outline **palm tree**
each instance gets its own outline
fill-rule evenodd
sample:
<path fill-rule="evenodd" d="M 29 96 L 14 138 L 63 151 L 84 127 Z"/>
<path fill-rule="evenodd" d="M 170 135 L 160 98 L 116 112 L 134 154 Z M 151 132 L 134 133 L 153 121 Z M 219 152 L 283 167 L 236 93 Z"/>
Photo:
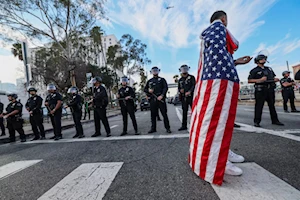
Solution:
<path fill-rule="evenodd" d="M 104 60 L 105 68 L 106 66 L 106 58 L 103 46 L 102 39 L 103 34 L 104 36 L 104 31 L 102 30 L 100 26 L 95 26 L 95 28 L 94 26 L 90 32 L 90 36 L 94 43 L 95 44 L 96 52 L 97 56 L 98 55 L 100 51 L 102 55 L 102 56 Z"/>
<path fill-rule="evenodd" d="M 173 78 L 175 83 L 179 83 L 178 82 L 179 75 L 174 75 Z"/>
<path fill-rule="evenodd" d="M 22 46 L 20 43 L 15 43 L 11 46 L 13 46 L 11 49 L 11 51 L 14 56 L 15 57 L 19 57 L 17 58 L 21 61 L 23 61 Z"/>

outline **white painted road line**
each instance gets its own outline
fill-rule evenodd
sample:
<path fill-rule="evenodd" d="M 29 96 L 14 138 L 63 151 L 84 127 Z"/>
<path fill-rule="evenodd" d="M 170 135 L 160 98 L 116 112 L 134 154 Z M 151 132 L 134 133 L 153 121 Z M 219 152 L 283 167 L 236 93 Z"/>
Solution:
<path fill-rule="evenodd" d="M 117 162 L 113 163 L 89 163 L 81 165 L 67 176 L 37 200 L 99 200 L 103 198 L 106 192 L 113 181 L 118 172 L 121 168 L 123 164 L 122 162 Z"/>
<path fill-rule="evenodd" d="M 278 113 L 281 114 L 294 115 L 300 116 L 300 113 L 288 113 L 282 112 L 278 111 L 280 112 L 277 111 L 277 115 Z M 254 109 L 243 109 L 246 111 L 252 111 L 254 114 Z M 265 111 L 265 113 L 269 113 L 269 111 L 267 110 L 263 110 L 263 114 Z"/>
<path fill-rule="evenodd" d="M 222 186 L 211 185 L 221 200 L 300 200 L 300 191 L 299 191 L 279 178 L 274 175 L 255 163 L 244 163 L 242 164 L 237 164 L 244 172 L 242 176 L 229 176 L 225 175 L 224 182 Z"/>
<path fill-rule="evenodd" d="M 176 113 L 181 123 L 182 123 L 182 115 L 180 111 L 181 110 L 183 109 L 181 109 L 176 107 L 175 110 L 176 108 Z M 189 130 L 190 124 L 190 122 L 188 122 L 187 127 L 188 129 L 186 130 Z"/>
<path fill-rule="evenodd" d="M 43 160 L 27 160 L 23 161 L 18 161 L 10 163 L 6 165 L 0 167 L 0 180 L 5 178 L 25 169 L 42 161 Z"/>
<path fill-rule="evenodd" d="M 268 134 L 277 136 L 289 139 L 300 142 L 300 137 L 288 133 L 299 133 L 299 130 L 273 130 L 256 127 L 246 124 L 239 123 L 235 123 L 241 126 L 241 127 L 237 129 L 243 131 L 247 132 L 262 133 L 266 133 Z"/>
<path fill-rule="evenodd" d="M 62 139 L 57 141 L 51 140 L 39 140 L 23 143 L 19 143 L 13 145 L 23 145 L 42 144 L 50 144 L 63 143 L 82 142 L 87 142 L 102 141 L 121 140 L 134 140 L 161 139 L 180 138 L 188 138 L 190 134 L 186 133 L 184 134 L 179 134 L 159 135 L 137 135 L 139 136 L 134 135 L 122 136 L 104 137 L 91 138 L 71 139 Z"/>
<path fill-rule="evenodd" d="M 116 127 L 118 127 L 118 125 L 114 125 L 109 128 L 112 129 Z"/>

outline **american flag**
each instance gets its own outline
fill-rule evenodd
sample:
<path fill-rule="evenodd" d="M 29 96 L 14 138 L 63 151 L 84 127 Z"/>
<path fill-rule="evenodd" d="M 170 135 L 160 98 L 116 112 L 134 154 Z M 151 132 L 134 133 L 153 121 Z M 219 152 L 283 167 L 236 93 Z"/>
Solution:
<path fill-rule="evenodd" d="M 213 184 L 222 185 L 223 179 L 235 120 L 239 89 L 239 80 L 232 56 L 233 50 L 236 50 L 238 46 L 237 42 L 222 23 L 219 19 L 210 25 L 201 35 L 201 49 L 198 69 L 198 73 L 195 90 L 195 95 L 193 103 L 191 120 L 190 135 L 190 144 L 189 163 L 193 171 L 201 178 Z"/>

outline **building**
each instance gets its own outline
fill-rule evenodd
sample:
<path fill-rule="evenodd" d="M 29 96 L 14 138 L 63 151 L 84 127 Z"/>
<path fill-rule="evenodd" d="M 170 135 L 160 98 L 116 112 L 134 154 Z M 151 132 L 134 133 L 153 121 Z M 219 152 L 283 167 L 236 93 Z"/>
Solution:
<path fill-rule="evenodd" d="M 300 64 L 297 65 L 293 66 L 292 65 L 293 71 L 294 76 L 300 69 Z"/>

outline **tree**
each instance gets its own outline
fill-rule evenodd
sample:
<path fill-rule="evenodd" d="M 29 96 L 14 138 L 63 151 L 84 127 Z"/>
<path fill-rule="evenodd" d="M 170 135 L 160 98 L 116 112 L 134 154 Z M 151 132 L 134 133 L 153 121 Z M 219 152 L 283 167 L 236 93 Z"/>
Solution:
<path fill-rule="evenodd" d="M 69 71 L 67 67 L 68 63 L 61 55 L 61 52 L 57 44 L 53 44 L 50 48 L 39 48 L 35 53 L 35 60 L 32 61 L 33 65 L 32 66 L 33 83 L 38 83 L 42 82 L 44 84 L 54 83 L 58 88 L 58 89 L 62 91 L 66 88 L 70 87 L 72 85 L 70 79 L 71 73 L 70 75 Z M 75 69 L 74 70 L 74 74 L 77 79 L 77 87 L 82 88 L 86 83 L 86 79 L 85 75 L 87 70 L 87 66 L 84 61 L 77 60 L 79 61 L 74 62 Z"/>
<path fill-rule="evenodd" d="M 139 72 L 142 67 L 143 66 L 151 63 L 151 60 L 148 59 L 146 52 L 147 45 L 143 43 L 138 39 L 134 39 L 130 34 L 126 34 L 124 35 L 123 35 L 120 41 L 121 47 L 122 47 L 121 56 L 124 58 L 123 67 L 127 69 L 127 75 L 131 75 L 137 73 L 135 72 Z"/>
<path fill-rule="evenodd" d="M 15 57 L 16 57 L 21 61 L 23 61 L 22 46 L 20 43 L 15 43 L 11 46 L 13 46 L 11 49 L 11 51 L 14 56 Z"/>
<path fill-rule="evenodd" d="M 104 4 L 106 0 L 80 0 L 76 1 L 70 0 L 28 0 L 24 1 L 18 0 L 0 0 L 0 25 L 9 28 L 13 31 L 18 31 L 24 35 L 32 39 L 35 38 L 57 44 L 61 52 L 61 58 L 65 59 L 67 63 L 65 66 L 68 72 L 71 72 L 71 79 L 72 85 L 75 85 L 75 81 L 73 76 L 79 52 L 84 50 L 83 46 L 85 43 L 85 37 L 89 32 L 95 23 L 97 19 L 101 19 L 105 18 Z M 4 35 L 0 35 L 3 38 L 7 38 L 10 36 Z"/>
<path fill-rule="evenodd" d="M 139 87 L 140 85 L 140 91 L 143 92 L 146 85 L 147 80 L 147 76 L 146 76 L 144 68 L 141 68 L 140 71 L 140 80 L 141 78 L 140 82 Z"/>
<path fill-rule="evenodd" d="M 179 75 L 174 75 L 173 78 L 175 83 L 179 83 L 178 82 Z"/>
<path fill-rule="evenodd" d="M 106 58 L 103 46 L 102 39 L 103 34 L 104 36 L 104 31 L 98 26 L 96 26 L 92 28 L 89 34 L 90 37 L 93 42 L 93 47 L 92 51 L 94 51 L 95 55 L 98 55 L 101 53 L 102 55 L 103 60 L 104 58 L 104 64 L 106 68 Z M 97 61 L 94 63 L 98 63 L 98 61 Z M 101 65 L 100 61 L 99 64 Z M 96 57 L 97 60 L 97 56 Z"/>

